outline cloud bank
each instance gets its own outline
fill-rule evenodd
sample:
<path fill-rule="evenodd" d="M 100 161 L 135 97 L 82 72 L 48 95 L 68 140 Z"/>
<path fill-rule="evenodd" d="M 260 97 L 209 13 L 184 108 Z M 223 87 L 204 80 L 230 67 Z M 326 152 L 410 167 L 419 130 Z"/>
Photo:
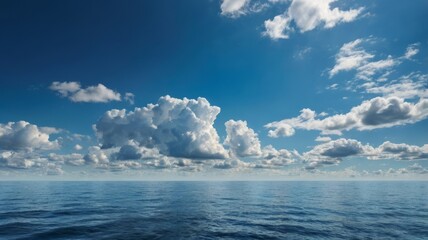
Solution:
<path fill-rule="evenodd" d="M 364 101 L 359 105 L 353 108 L 347 113 L 334 115 L 320 119 L 315 112 L 309 109 L 303 109 L 298 117 L 287 119 L 281 121 L 268 123 L 264 126 L 269 129 L 269 137 L 290 136 L 294 134 L 295 129 L 312 130 L 320 131 L 324 134 L 332 134 L 341 135 L 343 131 L 348 131 L 353 129 L 360 130 L 369 130 L 381 128 L 385 128 L 414 123 L 428 118 L 428 99 L 421 99 L 416 103 L 407 102 L 400 98 L 396 97 L 377 97 L 372 99 Z"/>
<path fill-rule="evenodd" d="M 306 164 L 307 162 L 306 169 L 312 169 L 326 165 L 337 164 L 347 157 L 364 157 L 370 160 L 384 160 L 388 159 L 395 160 L 428 160 L 428 145 L 418 146 L 401 143 L 399 144 L 386 141 L 376 148 L 371 146 L 368 144 L 365 145 L 354 139 L 349 139 L 341 138 L 336 140 L 332 140 L 328 142 L 320 144 L 314 147 L 309 151 L 304 153 L 302 158 Z"/>

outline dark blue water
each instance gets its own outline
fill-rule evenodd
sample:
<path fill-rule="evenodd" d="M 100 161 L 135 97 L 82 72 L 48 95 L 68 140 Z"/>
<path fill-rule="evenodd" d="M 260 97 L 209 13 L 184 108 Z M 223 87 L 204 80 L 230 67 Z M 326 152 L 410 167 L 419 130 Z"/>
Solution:
<path fill-rule="evenodd" d="M 0 182 L 0 239 L 220 239 L 416 239 L 428 239 L 428 182 Z"/>

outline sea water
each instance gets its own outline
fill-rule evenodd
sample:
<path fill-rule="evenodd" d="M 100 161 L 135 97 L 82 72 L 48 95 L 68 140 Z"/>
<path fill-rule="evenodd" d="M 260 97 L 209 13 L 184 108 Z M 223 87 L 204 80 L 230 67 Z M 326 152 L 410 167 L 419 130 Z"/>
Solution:
<path fill-rule="evenodd" d="M 428 239 L 428 182 L 344 181 L 339 182 L 327 181 L 241 182 L 184 182 L 0 182 L 0 239 Z"/>

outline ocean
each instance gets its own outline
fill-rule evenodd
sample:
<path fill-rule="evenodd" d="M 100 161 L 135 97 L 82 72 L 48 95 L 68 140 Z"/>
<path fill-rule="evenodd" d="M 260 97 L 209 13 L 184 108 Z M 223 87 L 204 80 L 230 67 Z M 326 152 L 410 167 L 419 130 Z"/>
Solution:
<path fill-rule="evenodd" d="M 0 239 L 428 239 L 428 182 L 362 181 L 294 181 L 272 182 L 116 182 L 0 182 Z"/>

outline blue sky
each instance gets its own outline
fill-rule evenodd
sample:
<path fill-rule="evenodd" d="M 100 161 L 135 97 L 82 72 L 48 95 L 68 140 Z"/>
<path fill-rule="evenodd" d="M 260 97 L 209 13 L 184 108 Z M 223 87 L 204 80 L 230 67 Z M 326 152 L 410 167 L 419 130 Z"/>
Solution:
<path fill-rule="evenodd" d="M 393 1 L 303 0 L 283 0 L 163 1 L 60 1 L 3 1 L 0 5 L 0 94 L 0 179 L 33 178 L 78 179 L 84 178 L 147 179 L 191 178 L 236 179 L 345 178 L 426 179 L 428 175 L 428 120 L 428 56 L 428 32 L 424 24 L 428 3 L 421 0 L 406 2 Z"/>

